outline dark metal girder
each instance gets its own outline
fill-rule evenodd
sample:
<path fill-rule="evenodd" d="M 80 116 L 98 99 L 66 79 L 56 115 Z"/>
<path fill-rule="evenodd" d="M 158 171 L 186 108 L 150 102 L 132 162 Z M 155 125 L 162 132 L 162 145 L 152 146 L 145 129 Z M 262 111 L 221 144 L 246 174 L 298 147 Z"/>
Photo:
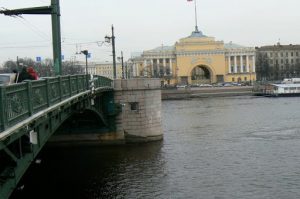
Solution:
<path fill-rule="evenodd" d="M 0 11 L 1 14 L 7 15 L 9 16 L 14 15 L 31 14 L 56 14 L 54 13 L 53 12 L 53 8 L 50 6 L 44 6 L 42 7 L 25 8 L 10 10 L 4 10 Z"/>

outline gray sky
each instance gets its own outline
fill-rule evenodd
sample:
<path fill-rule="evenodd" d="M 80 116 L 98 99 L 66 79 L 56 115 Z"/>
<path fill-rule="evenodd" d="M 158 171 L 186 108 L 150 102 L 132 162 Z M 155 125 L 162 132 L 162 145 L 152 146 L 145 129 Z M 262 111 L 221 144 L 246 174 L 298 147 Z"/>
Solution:
<path fill-rule="evenodd" d="M 181 38 L 188 36 L 194 29 L 195 24 L 194 17 L 194 3 L 185 0 L 83 0 L 61 0 L 61 24 L 63 45 L 62 52 L 66 61 L 75 56 L 77 60 L 84 60 L 84 55 L 75 55 L 76 51 L 87 49 L 93 54 L 89 61 L 111 61 L 111 46 L 104 45 L 100 46 L 95 43 L 97 41 L 103 41 L 105 36 L 111 34 L 111 25 L 114 24 L 116 40 L 117 56 L 123 50 L 125 59 L 129 59 L 131 52 L 147 50 L 163 45 L 172 45 Z M 198 27 L 205 35 L 212 36 L 227 43 L 231 41 L 238 44 L 252 47 L 257 46 L 275 44 L 280 38 L 281 44 L 300 44 L 300 14 L 299 10 L 300 0 L 287 0 L 283 1 L 273 0 L 197 0 L 198 18 Z M 51 23 L 50 16 L 25 15 L 21 18 L 16 18 L 0 15 L 1 30 L 0 35 L 0 63 L 10 59 L 15 60 L 17 56 L 22 57 L 30 57 L 34 59 L 37 55 L 43 58 L 52 57 L 51 30 Z M 51 5 L 49 0 L 0 0 L 0 7 L 11 9 Z M 94 43 L 78 45 L 76 50 L 76 43 L 85 43 L 94 42 Z"/>

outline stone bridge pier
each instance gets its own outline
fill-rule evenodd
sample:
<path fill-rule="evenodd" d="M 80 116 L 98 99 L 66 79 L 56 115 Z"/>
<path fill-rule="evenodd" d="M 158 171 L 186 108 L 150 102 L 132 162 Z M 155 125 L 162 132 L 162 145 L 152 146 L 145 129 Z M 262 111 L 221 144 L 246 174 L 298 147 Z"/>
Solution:
<path fill-rule="evenodd" d="M 121 109 L 121 113 L 117 115 L 115 119 L 116 125 L 116 134 L 120 135 L 120 137 L 123 137 L 126 143 L 139 142 L 145 142 L 158 140 L 162 140 L 163 136 L 161 116 L 161 95 L 160 80 L 158 79 L 140 78 L 138 79 L 122 79 L 114 81 L 114 97 L 115 103 L 119 105 Z"/>

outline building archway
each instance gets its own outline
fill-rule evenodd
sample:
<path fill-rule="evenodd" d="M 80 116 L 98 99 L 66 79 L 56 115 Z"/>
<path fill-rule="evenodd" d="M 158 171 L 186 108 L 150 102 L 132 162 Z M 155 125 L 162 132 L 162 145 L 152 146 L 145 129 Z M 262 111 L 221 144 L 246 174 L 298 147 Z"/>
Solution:
<path fill-rule="evenodd" d="M 194 67 L 191 72 L 191 83 L 194 84 L 208 84 L 212 83 L 212 72 L 210 68 L 208 66 L 204 65 L 199 65 L 195 67 Z"/>

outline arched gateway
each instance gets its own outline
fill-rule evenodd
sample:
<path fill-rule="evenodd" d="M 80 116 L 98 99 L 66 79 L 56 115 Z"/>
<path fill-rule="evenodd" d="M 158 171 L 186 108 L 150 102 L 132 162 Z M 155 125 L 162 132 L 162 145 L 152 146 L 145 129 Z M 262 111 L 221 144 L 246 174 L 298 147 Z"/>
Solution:
<path fill-rule="evenodd" d="M 191 84 L 208 84 L 212 83 L 212 72 L 210 68 L 208 66 L 204 65 L 199 65 L 195 67 L 194 67 L 191 72 Z"/>

